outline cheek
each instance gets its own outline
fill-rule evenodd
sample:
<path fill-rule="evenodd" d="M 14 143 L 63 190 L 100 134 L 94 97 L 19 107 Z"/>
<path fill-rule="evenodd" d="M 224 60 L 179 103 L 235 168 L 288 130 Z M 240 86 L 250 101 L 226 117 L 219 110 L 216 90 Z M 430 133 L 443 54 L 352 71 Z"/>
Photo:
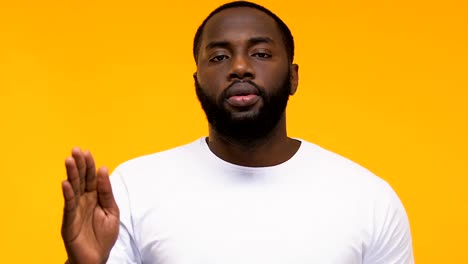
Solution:
<path fill-rule="evenodd" d="M 285 79 L 288 75 L 288 67 L 284 67 L 283 65 L 272 65 L 268 67 L 265 66 L 257 68 L 256 73 L 256 83 L 262 87 L 266 89 L 274 88 L 278 88 L 279 85 L 282 85 Z"/>
<path fill-rule="evenodd" d="M 220 71 L 208 70 L 202 70 L 204 71 L 199 71 L 197 74 L 197 79 L 200 85 L 204 90 L 205 92 L 211 96 L 219 96 L 225 88 L 229 85 L 225 80 L 225 78 L 222 78 Z"/>

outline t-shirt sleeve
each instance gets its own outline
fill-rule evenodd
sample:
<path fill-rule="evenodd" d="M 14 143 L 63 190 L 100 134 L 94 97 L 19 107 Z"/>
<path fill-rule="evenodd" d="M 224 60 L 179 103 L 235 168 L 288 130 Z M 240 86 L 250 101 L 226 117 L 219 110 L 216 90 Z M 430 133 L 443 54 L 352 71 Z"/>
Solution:
<path fill-rule="evenodd" d="M 413 264 L 414 260 L 409 222 L 406 212 L 400 200 L 394 191 L 389 185 L 385 183 L 384 189 L 380 194 L 381 196 L 375 202 L 373 217 L 373 231 L 371 243 L 364 253 L 363 264 Z"/>
<path fill-rule="evenodd" d="M 107 264 L 138 264 L 142 263 L 141 260 L 137 245 L 136 245 L 133 232 L 133 226 L 132 222 L 130 201 L 127 188 L 121 174 L 119 172 L 117 168 L 111 176 L 111 180 L 113 192 L 115 198 L 120 211 L 120 225 L 118 238 L 112 249 Z"/>

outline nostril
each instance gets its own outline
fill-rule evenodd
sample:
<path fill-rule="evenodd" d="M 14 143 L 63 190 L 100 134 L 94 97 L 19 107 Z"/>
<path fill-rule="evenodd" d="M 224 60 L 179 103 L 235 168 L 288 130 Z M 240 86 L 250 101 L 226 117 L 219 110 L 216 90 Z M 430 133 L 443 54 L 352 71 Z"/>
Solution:
<path fill-rule="evenodd" d="M 229 79 L 230 81 L 237 80 L 243 81 L 247 80 L 251 80 L 254 79 L 254 75 L 252 74 L 243 74 L 241 75 L 233 73 L 229 75 Z"/>

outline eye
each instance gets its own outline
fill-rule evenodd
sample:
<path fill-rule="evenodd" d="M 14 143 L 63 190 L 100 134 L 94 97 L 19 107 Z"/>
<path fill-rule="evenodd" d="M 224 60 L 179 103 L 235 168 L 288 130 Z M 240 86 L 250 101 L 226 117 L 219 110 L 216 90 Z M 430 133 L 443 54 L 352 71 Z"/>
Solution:
<path fill-rule="evenodd" d="M 254 57 L 260 58 L 262 59 L 271 58 L 272 56 L 271 54 L 264 52 L 257 52 L 251 55 Z"/>
<path fill-rule="evenodd" d="M 230 58 L 226 55 L 217 55 L 213 57 L 210 60 L 210 62 L 220 62 L 224 60 Z"/>

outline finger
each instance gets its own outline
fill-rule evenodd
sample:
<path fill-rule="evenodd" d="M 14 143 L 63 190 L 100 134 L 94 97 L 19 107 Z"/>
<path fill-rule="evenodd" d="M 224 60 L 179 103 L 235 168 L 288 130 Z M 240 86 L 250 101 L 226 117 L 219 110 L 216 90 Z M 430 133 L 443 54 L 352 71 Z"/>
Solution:
<path fill-rule="evenodd" d="M 73 188 L 69 181 L 66 180 L 62 182 L 62 191 L 64 199 L 64 208 L 63 217 L 62 228 L 65 228 L 70 225 L 73 221 L 76 215 L 76 207 L 77 205 Z"/>
<path fill-rule="evenodd" d="M 98 170 L 97 175 L 97 183 L 98 199 L 99 203 L 106 213 L 109 213 L 113 215 L 118 216 L 119 214 L 119 210 L 113 195 L 107 168 L 103 167 Z"/>
<path fill-rule="evenodd" d="M 94 159 L 89 151 L 86 151 L 82 154 L 84 154 L 84 158 L 86 163 L 86 180 L 85 191 L 90 192 L 95 191 L 97 186 L 96 171 Z"/>
<path fill-rule="evenodd" d="M 85 189 L 86 179 L 85 180 L 86 172 L 86 162 L 83 154 L 81 150 L 77 147 L 76 147 L 72 149 L 72 155 L 75 160 L 76 166 L 77 168 L 80 181 L 80 193 L 84 193 Z"/>
<path fill-rule="evenodd" d="M 67 175 L 67 179 L 71 186 L 74 193 L 74 195 L 75 199 L 79 199 L 80 195 L 80 181 L 78 173 L 78 170 L 76 166 L 75 159 L 71 157 L 70 157 L 66 159 L 65 163 Z"/>

